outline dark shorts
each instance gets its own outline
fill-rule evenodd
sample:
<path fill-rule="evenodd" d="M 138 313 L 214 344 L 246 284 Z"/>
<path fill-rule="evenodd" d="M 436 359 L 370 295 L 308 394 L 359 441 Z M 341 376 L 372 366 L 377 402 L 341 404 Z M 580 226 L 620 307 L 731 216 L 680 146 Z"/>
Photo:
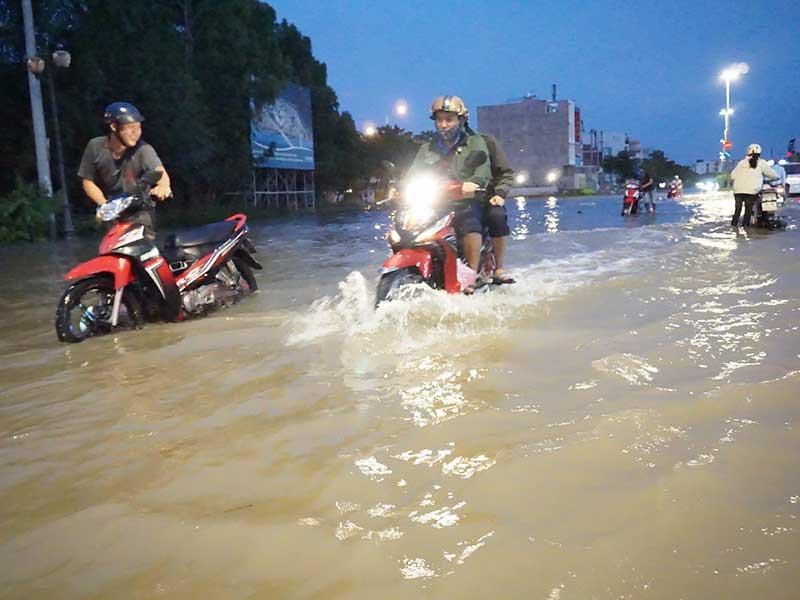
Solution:
<path fill-rule="evenodd" d="M 507 212 L 506 207 L 487 204 L 483 216 L 488 232 L 489 237 L 494 238 L 507 237 L 510 233 L 510 229 L 508 225 Z"/>
<path fill-rule="evenodd" d="M 472 201 L 466 206 L 455 211 L 455 215 L 453 225 L 457 235 L 460 237 L 466 234 L 473 233 L 482 234 L 483 228 L 482 222 L 483 216 L 483 212 L 482 203 L 478 201 Z"/>

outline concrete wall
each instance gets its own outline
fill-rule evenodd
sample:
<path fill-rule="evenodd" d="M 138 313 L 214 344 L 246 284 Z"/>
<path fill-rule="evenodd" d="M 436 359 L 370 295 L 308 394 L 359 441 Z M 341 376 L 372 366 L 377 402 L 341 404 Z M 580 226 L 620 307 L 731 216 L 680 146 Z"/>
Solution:
<path fill-rule="evenodd" d="M 528 174 L 528 185 L 535 186 L 545 184 L 547 172 L 560 169 L 567 165 L 575 165 L 579 143 L 575 140 L 575 103 L 568 100 L 551 101 L 534 98 L 525 98 L 520 101 L 501 105 L 483 106 L 477 108 L 477 129 L 495 136 L 507 155 L 514 171 Z"/>

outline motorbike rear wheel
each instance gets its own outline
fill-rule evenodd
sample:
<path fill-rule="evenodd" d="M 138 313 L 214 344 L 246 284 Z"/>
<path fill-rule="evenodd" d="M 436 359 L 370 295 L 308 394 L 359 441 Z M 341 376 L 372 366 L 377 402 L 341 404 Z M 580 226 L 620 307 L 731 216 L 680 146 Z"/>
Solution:
<path fill-rule="evenodd" d="M 113 277 L 97 276 L 81 280 L 67 288 L 60 301 L 56 313 L 55 328 L 59 340 L 68 343 L 79 343 L 91 337 L 107 334 L 116 329 L 132 329 L 141 327 L 143 321 L 139 302 L 134 295 L 126 289 L 122 296 L 117 327 L 113 329 L 111 321 L 115 291 Z"/>
<path fill-rule="evenodd" d="M 404 286 L 414 284 L 424 283 L 423 276 L 414 268 L 405 268 L 389 272 L 382 276 L 377 286 L 375 308 L 382 302 L 390 300 L 397 295 L 398 291 Z"/>
<path fill-rule="evenodd" d="M 236 268 L 239 272 L 242 278 L 248 287 L 249 289 L 245 291 L 250 293 L 254 292 L 259 288 L 252 268 L 243 261 L 234 257 L 233 262 Z"/>

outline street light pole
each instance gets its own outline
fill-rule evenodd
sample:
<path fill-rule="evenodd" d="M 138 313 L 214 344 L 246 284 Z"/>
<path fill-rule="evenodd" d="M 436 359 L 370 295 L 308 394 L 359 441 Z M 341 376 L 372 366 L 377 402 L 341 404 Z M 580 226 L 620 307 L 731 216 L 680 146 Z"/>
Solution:
<path fill-rule="evenodd" d="M 28 69 L 28 79 L 34 132 L 38 182 L 41 189 L 48 197 L 52 197 L 52 186 L 47 148 L 47 140 L 40 80 Z M 22 0 L 26 53 L 29 60 L 37 55 L 34 28 L 33 14 L 31 0 Z M 54 215 L 51 214 L 51 228 L 54 224 Z"/>
<path fill-rule="evenodd" d="M 724 118 L 724 132 L 723 139 L 726 143 L 728 140 L 729 125 L 730 105 L 730 78 L 725 78 L 726 90 L 726 108 Z"/>
<path fill-rule="evenodd" d="M 56 100 L 54 76 L 52 68 L 48 70 L 48 80 L 53 122 L 57 156 L 59 180 L 63 197 L 63 204 L 64 236 L 68 239 L 72 238 L 74 234 L 74 228 L 71 214 L 71 210 L 64 167 L 64 162 L 58 111 L 58 106 Z"/>

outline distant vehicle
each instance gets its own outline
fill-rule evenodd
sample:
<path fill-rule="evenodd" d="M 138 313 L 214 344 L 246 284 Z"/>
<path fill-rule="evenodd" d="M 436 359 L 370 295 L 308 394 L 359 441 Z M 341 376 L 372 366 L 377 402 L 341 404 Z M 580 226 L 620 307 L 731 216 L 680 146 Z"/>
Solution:
<path fill-rule="evenodd" d="M 800 163 L 784 163 L 781 161 L 781 166 L 785 169 L 786 175 L 785 188 L 786 196 L 789 197 L 793 195 L 800 195 Z"/>
<path fill-rule="evenodd" d="M 642 194 L 638 180 L 632 179 L 626 181 L 621 214 L 621 216 L 634 215 L 638 213 L 639 202 Z"/>

